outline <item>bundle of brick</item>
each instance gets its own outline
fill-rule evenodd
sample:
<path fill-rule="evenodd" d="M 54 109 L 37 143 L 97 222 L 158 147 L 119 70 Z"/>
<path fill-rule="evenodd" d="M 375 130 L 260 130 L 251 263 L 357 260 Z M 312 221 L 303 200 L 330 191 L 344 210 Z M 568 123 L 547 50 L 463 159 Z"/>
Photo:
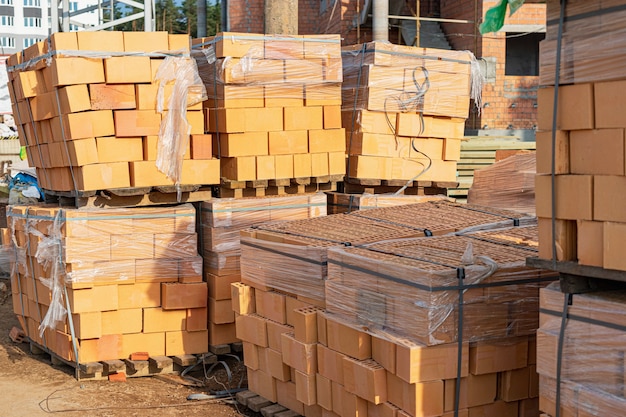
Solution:
<path fill-rule="evenodd" d="M 422 203 L 366 210 L 314 219 L 288 222 L 277 224 L 266 224 L 243 230 L 241 240 L 241 260 L 242 282 L 261 289 L 270 288 L 299 295 L 309 299 L 311 303 L 321 307 L 325 306 L 324 284 L 327 277 L 328 250 L 333 247 L 366 245 L 376 242 L 388 240 L 441 235 L 457 232 L 469 228 L 481 229 L 506 227 L 534 223 L 534 218 L 512 211 L 457 204 L 449 201 L 434 201 Z"/>
<path fill-rule="evenodd" d="M 626 327 L 624 322 L 626 293 L 622 290 L 570 295 L 567 300 L 557 285 L 553 284 L 541 290 L 540 301 L 541 308 L 540 327 L 537 332 L 537 369 L 540 380 L 540 409 L 550 416 L 555 416 L 559 406 L 561 416 L 615 416 L 623 414 L 626 403 L 624 392 L 624 361 L 622 341 Z M 564 330 L 561 334 L 564 305 L 568 311 Z M 557 367 L 560 358 L 560 374 Z"/>
<path fill-rule="evenodd" d="M 540 258 L 552 259 L 554 242 L 557 261 L 572 261 L 582 265 L 618 270 L 626 270 L 626 262 L 622 249 L 626 241 L 626 217 L 623 208 L 626 201 L 622 190 L 626 189 L 625 120 L 621 110 L 625 104 L 626 79 L 621 62 L 623 54 L 613 41 L 620 42 L 619 30 L 626 30 L 623 19 L 617 18 L 625 13 L 598 1 L 573 2 L 566 5 L 561 68 L 561 84 L 558 88 L 558 106 L 554 150 L 552 155 L 555 59 L 546 51 L 556 47 L 560 6 L 559 1 L 548 1 L 548 38 L 542 44 L 542 57 L 540 70 L 542 87 L 538 91 L 538 111 L 536 199 L 540 230 Z M 552 157 L 555 161 L 554 172 L 555 201 L 552 196 Z M 552 236 L 553 204 L 556 234 Z M 626 4 L 623 0 L 610 3 L 617 6 Z M 576 53 L 570 54 L 571 47 Z"/>
<path fill-rule="evenodd" d="M 167 186 L 177 184 L 219 184 L 219 161 L 212 155 L 212 137 L 205 134 L 204 117 L 201 103 L 206 97 L 193 60 L 189 57 L 190 39 L 187 35 L 170 35 L 166 32 L 83 32 L 57 33 L 8 58 L 9 90 L 21 143 L 26 149 L 29 163 L 37 168 L 38 180 L 42 188 L 54 191 L 89 191 L 118 188 Z"/>
<path fill-rule="evenodd" d="M 475 171 L 472 185 L 467 196 L 468 203 L 482 206 L 506 208 L 526 213 L 535 214 L 535 192 L 536 158 L 535 152 L 516 154 L 496 162 L 492 165 Z"/>
<path fill-rule="evenodd" d="M 371 43 L 344 47 L 342 51 L 344 72 L 342 116 L 349 156 L 349 177 L 357 179 L 404 180 L 450 182 L 456 182 L 456 163 L 460 158 L 460 142 L 464 135 L 464 123 L 468 116 L 472 83 L 479 81 L 475 68 L 476 62 L 470 52 L 418 48 L 378 42 Z M 478 84 L 472 91 L 480 91 Z"/>
<path fill-rule="evenodd" d="M 341 89 L 342 75 L 340 41 L 339 35 L 309 35 L 299 36 L 265 35 L 237 33 L 220 33 L 214 37 L 193 40 L 194 55 L 209 98 L 206 104 L 209 130 L 216 139 L 214 150 L 221 160 L 222 178 L 228 181 L 287 180 L 295 178 L 318 178 L 317 182 L 328 182 L 328 176 L 345 174 L 345 133 L 341 123 Z"/>
<path fill-rule="evenodd" d="M 207 283 L 202 280 L 202 258 L 198 255 L 194 206 L 187 204 L 169 208 L 91 209 L 69 209 L 46 206 L 11 206 L 8 214 L 9 228 L 3 230 L 3 245 L 15 248 L 11 280 L 14 311 L 31 341 L 61 359 L 78 364 L 129 358 L 134 352 L 147 352 L 150 357 L 186 355 L 207 352 Z"/>
<path fill-rule="evenodd" d="M 517 227 L 452 237 L 448 236 L 397 239 L 398 251 L 391 253 L 393 242 L 328 248 L 326 259 L 316 259 L 320 268 L 327 265 L 324 310 L 318 300 L 310 297 L 311 289 L 297 280 L 292 281 L 290 290 L 286 290 L 268 274 L 263 282 L 247 279 L 249 257 L 242 257 L 242 283 L 233 284 L 233 305 L 236 315 L 237 336 L 243 341 L 250 390 L 305 416 L 403 415 L 412 416 L 466 416 L 481 415 L 504 416 L 536 416 L 538 412 L 538 377 L 535 370 L 536 362 L 534 332 L 538 326 L 539 288 L 556 278 L 553 274 L 525 268 L 526 256 L 536 252 L 536 227 Z M 298 239 L 294 230 L 282 236 L 292 242 L 273 249 L 295 247 Z M 304 263 L 304 252 L 292 252 L 293 258 Z M 293 264 L 287 264 L 285 254 L 282 270 L 295 270 Z M 475 255 L 466 261 L 469 241 Z M 430 306 L 430 314 L 417 314 Z M 328 216 L 345 220 L 351 216 Z M 277 258 L 265 261 L 276 265 Z M 266 238 L 276 239 L 277 233 Z M 316 249 L 312 242 L 308 249 Z"/>
<path fill-rule="evenodd" d="M 235 318 L 231 305 L 231 283 L 241 282 L 240 259 L 240 230 L 262 223 L 312 218 L 326 215 L 326 196 L 320 192 L 316 194 L 270 197 L 244 198 L 217 198 L 201 203 L 201 225 L 202 252 L 205 268 L 205 280 L 208 284 L 209 324 L 209 345 L 213 347 L 238 342 L 235 330 Z"/>
<path fill-rule="evenodd" d="M 626 60 L 626 54 L 622 52 L 626 41 L 624 37 L 626 30 L 624 23 L 625 12 L 624 7 L 625 3 L 621 0 L 604 1 L 598 0 L 589 1 L 570 1 L 565 6 L 562 33 L 560 79 L 561 84 L 575 84 L 589 82 L 623 79 L 623 65 Z M 559 34 L 560 1 L 548 0 L 546 4 L 546 16 L 547 20 L 545 41 L 540 43 L 540 85 L 555 85 L 557 44 Z"/>

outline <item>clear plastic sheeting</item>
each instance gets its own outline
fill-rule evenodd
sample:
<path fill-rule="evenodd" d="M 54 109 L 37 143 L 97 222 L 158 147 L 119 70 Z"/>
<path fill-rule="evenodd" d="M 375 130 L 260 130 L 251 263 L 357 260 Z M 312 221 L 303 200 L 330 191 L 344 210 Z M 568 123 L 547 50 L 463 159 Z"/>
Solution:
<path fill-rule="evenodd" d="M 36 168 L 39 184 L 42 189 L 62 192 L 95 191 L 125 188 L 145 188 L 178 185 L 184 177 L 185 184 L 202 185 L 219 183 L 219 163 L 212 155 L 212 137 L 205 135 L 205 120 L 201 103 L 207 99 L 206 91 L 197 71 L 195 60 L 190 57 L 190 39 L 188 35 L 173 35 L 163 32 L 78 32 L 56 33 L 8 58 L 9 89 L 20 140 L 30 164 Z M 191 147 L 190 135 L 196 136 Z"/>
<path fill-rule="evenodd" d="M 245 228 L 263 223 L 303 219 L 326 216 L 326 195 L 322 193 L 303 195 L 290 195 L 271 197 L 245 198 L 238 199 L 230 198 L 213 199 L 202 203 L 202 223 L 203 249 L 218 252 L 234 251 L 239 250 L 240 231 Z"/>
<path fill-rule="evenodd" d="M 371 42 L 366 44 L 344 47 L 342 51 L 344 71 L 343 96 L 343 109 L 368 110 L 396 113 L 412 112 L 427 115 L 463 118 L 468 117 L 470 98 L 480 102 L 482 85 L 480 72 L 474 69 L 475 58 L 469 51 L 452 51 L 396 45 L 383 42 Z"/>
<path fill-rule="evenodd" d="M 327 252 L 332 247 L 361 246 L 383 241 L 396 242 L 407 239 L 506 227 L 535 223 L 535 218 L 511 211 L 462 205 L 443 201 L 436 201 L 408 205 L 367 210 L 312 219 L 259 225 L 242 231 L 241 262 L 242 280 L 253 286 L 274 288 L 320 301 L 324 301 L 323 282 L 327 277 Z"/>
<path fill-rule="evenodd" d="M 468 194 L 468 203 L 488 207 L 496 207 L 509 209 L 525 213 L 534 214 L 535 210 L 535 191 L 536 157 L 534 152 L 513 155 L 485 168 L 474 171 L 474 180 Z"/>
<path fill-rule="evenodd" d="M 623 23 L 626 16 L 626 8 L 622 1 L 609 2 L 591 1 L 568 1 L 565 5 L 565 18 L 562 35 L 560 75 L 560 84 L 568 84 L 623 79 L 623 68 L 626 61 L 626 55 L 623 51 L 626 44 L 626 28 Z M 559 30 L 560 1 L 550 0 L 547 4 L 547 26 L 546 39 L 540 43 L 540 85 L 554 85 L 556 72 L 557 41 Z"/>
<path fill-rule="evenodd" d="M 104 291 L 108 289 L 114 292 L 107 308 L 117 305 L 117 286 L 156 284 L 163 282 L 201 282 L 203 262 L 197 251 L 197 236 L 195 232 L 195 210 L 191 203 L 179 206 L 163 208 L 85 209 L 62 208 L 43 205 L 33 206 L 10 206 L 7 212 L 10 238 L 14 246 L 14 265 L 12 277 L 21 296 L 31 302 L 27 310 L 16 308 L 16 313 L 27 321 L 32 321 L 39 329 L 38 341 L 43 342 L 45 329 L 53 330 L 65 322 L 66 314 L 71 309 L 67 304 L 65 291 L 79 293 L 84 290 Z M 29 330 L 29 338 L 34 336 Z"/>
<path fill-rule="evenodd" d="M 621 416 L 626 406 L 626 400 L 624 396 L 624 337 L 626 330 L 625 312 L 626 291 L 620 290 L 596 292 L 570 295 L 571 299 L 567 304 L 566 295 L 561 292 L 559 286 L 555 283 L 541 290 L 540 300 L 541 312 L 540 319 L 541 325 L 537 333 L 537 371 L 540 376 L 540 409 L 552 416 L 556 415 L 557 385 L 560 392 L 560 401 L 561 415 Z M 562 317 L 565 304 L 567 309 L 567 318 L 564 323 Z M 560 381 L 557 366 L 560 353 L 561 358 Z M 562 339 L 560 339 L 562 322 L 565 326 Z M 558 348 L 562 342 L 562 353 Z"/>
<path fill-rule="evenodd" d="M 207 100 L 206 90 L 203 83 L 199 76 L 195 60 L 188 57 L 167 57 L 159 67 L 155 76 L 155 80 L 158 84 L 157 109 L 158 113 L 164 113 L 164 108 L 168 109 L 160 126 L 156 165 L 159 170 L 178 185 L 182 179 L 183 159 L 189 145 L 189 137 L 191 133 L 191 126 L 187 120 L 187 108 Z M 167 106 L 164 106 L 164 92 L 167 85 L 173 85 Z"/>
<path fill-rule="evenodd" d="M 210 107 L 265 107 L 264 98 L 281 99 L 321 99 L 334 97 L 340 93 L 340 85 L 342 81 L 341 42 L 339 35 L 268 35 L 224 32 L 210 38 L 194 39 L 192 54 L 197 61 L 200 75 L 207 87 Z M 235 100 L 229 104 L 223 101 Z"/>
<path fill-rule="evenodd" d="M 463 341 L 475 341 L 533 334 L 538 325 L 539 289 L 557 278 L 555 274 L 525 267 L 525 259 L 537 252 L 534 247 L 525 243 L 515 245 L 496 242 L 479 233 L 472 235 L 409 239 L 378 243 L 361 247 L 333 248 L 328 250 L 328 278 L 325 291 L 327 311 L 360 326 L 387 331 L 426 345 L 434 345 L 458 341 L 461 334 Z M 535 228 L 526 228 L 528 235 L 537 234 Z M 506 235 L 508 229 L 498 231 L 499 235 Z"/>

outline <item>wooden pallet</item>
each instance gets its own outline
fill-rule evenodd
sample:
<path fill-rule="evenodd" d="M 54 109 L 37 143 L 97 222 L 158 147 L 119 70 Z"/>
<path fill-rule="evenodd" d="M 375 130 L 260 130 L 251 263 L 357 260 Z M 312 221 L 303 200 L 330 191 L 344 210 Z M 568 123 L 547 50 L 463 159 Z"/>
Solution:
<path fill-rule="evenodd" d="M 234 181 L 223 178 L 219 187 L 217 187 L 216 196 L 222 198 L 231 198 L 254 197 L 310 193 L 326 191 L 333 191 L 337 190 L 337 184 L 343 180 L 343 175 L 327 175 L 329 176 L 268 180 L 244 181 Z"/>
<path fill-rule="evenodd" d="M 181 192 L 179 200 L 178 189 L 174 186 L 129 188 L 92 191 L 70 191 L 66 192 L 49 190 L 44 190 L 45 201 L 49 203 L 57 203 L 61 206 L 79 207 L 130 207 L 174 204 L 211 200 L 213 191 L 211 186 L 193 185 L 183 185 L 179 188 Z"/>
<path fill-rule="evenodd" d="M 238 403 L 254 412 L 259 413 L 264 417 L 301 417 L 301 415 L 279 404 L 273 402 L 251 391 L 248 390 L 237 393 L 235 397 Z"/>
<path fill-rule="evenodd" d="M 239 354 L 243 352 L 243 342 L 235 342 L 235 343 L 215 345 L 209 345 L 209 351 L 215 355 L 232 354 Z"/>
<path fill-rule="evenodd" d="M 346 177 L 343 184 L 343 192 L 350 194 L 360 194 L 364 193 L 375 194 L 395 193 L 410 183 L 402 192 L 402 194 L 409 195 L 437 195 L 441 194 L 446 195 L 448 188 L 454 188 L 458 186 L 457 182 L 410 181 L 402 180 L 365 179 Z"/>
<path fill-rule="evenodd" d="M 459 184 L 458 187 L 452 187 L 448 191 L 447 196 L 455 198 L 459 201 L 466 200 L 468 192 L 473 183 L 474 171 L 492 165 L 496 160 L 496 154 L 505 151 L 508 153 L 521 150 L 533 150 L 537 147 L 534 141 L 525 141 L 513 136 L 492 137 L 486 136 L 477 136 L 475 137 L 469 137 L 465 140 L 461 142 L 461 159 L 457 165 L 458 180 Z"/>
<path fill-rule="evenodd" d="M 554 262 L 551 260 L 532 257 L 526 259 L 526 265 L 530 267 L 555 271 L 559 273 L 559 278 L 561 290 L 565 293 L 574 294 L 608 290 L 621 290 L 626 289 L 626 271 L 613 270 L 592 266 L 581 265 L 573 261 L 560 261 Z"/>
<path fill-rule="evenodd" d="M 94 362 L 79 364 L 72 362 L 60 357 L 49 349 L 30 340 L 30 352 L 34 355 L 49 355 L 52 365 L 68 366 L 74 370 L 74 374 L 77 380 L 107 380 L 110 375 L 122 372 L 126 373 L 126 377 L 135 377 L 152 376 L 168 374 L 178 374 L 184 369 L 201 361 L 206 364 L 217 363 L 217 356 L 212 353 L 208 353 L 197 355 L 157 356 L 151 357 L 147 360 L 138 360 L 122 359 Z"/>

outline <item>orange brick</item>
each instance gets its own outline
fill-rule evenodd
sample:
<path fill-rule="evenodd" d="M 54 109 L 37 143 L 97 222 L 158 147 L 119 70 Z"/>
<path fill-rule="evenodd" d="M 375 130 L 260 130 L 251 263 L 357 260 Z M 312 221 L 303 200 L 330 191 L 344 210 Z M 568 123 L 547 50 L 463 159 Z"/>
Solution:
<path fill-rule="evenodd" d="M 155 111 L 151 110 L 117 110 L 113 113 L 115 125 L 115 136 L 128 137 L 158 135 L 161 121 L 161 115 Z"/>
<path fill-rule="evenodd" d="M 231 323 L 235 321 L 235 313 L 232 308 L 231 300 L 221 300 L 219 301 L 209 298 L 208 305 L 209 316 L 209 320 L 213 323 L 218 324 L 222 324 Z"/>
<path fill-rule="evenodd" d="M 135 86 L 132 84 L 118 84 L 114 85 L 108 84 L 90 84 L 89 89 L 90 101 L 92 110 L 101 110 L 108 109 L 112 110 L 125 109 L 136 109 L 135 92 Z"/>
<path fill-rule="evenodd" d="M 190 331 L 194 331 L 207 330 L 208 322 L 208 308 L 194 308 L 192 309 L 187 309 L 186 326 L 185 330 Z"/>
<path fill-rule="evenodd" d="M 161 304 L 164 310 L 175 309 L 181 309 L 205 307 L 207 306 L 207 286 L 205 282 L 201 283 L 192 283 L 188 284 L 176 283 L 161 283 Z"/>
<path fill-rule="evenodd" d="M 115 372 L 117 373 L 109 374 L 108 376 L 108 380 L 114 382 L 126 382 L 126 373 L 124 372 Z"/>

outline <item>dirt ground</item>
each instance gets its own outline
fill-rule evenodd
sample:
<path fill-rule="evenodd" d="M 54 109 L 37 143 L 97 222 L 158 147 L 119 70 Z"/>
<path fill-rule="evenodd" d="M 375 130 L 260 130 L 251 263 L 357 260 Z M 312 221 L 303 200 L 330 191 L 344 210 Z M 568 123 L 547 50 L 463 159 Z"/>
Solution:
<path fill-rule="evenodd" d="M 48 354 L 32 355 L 28 343 L 14 343 L 8 336 L 11 328 L 19 325 L 13 311 L 10 293 L 10 283 L 8 279 L 0 278 L 0 282 L 8 286 L 8 298 L 0 292 L 0 417 L 25 417 L 51 415 L 86 416 L 117 416 L 124 417 L 154 415 L 163 416 L 210 417 L 261 416 L 237 405 L 232 399 L 195 401 L 187 400 L 188 395 L 195 393 L 209 394 L 211 390 L 220 390 L 223 384 L 228 382 L 228 376 L 222 367 L 211 374 L 208 382 L 202 372 L 192 374 L 197 378 L 206 381 L 204 387 L 192 387 L 172 382 L 167 382 L 154 377 L 128 378 L 126 382 L 92 381 L 76 381 L 72 368 L 66 365 L 52 365 Z M 231 386 L 236 386 L 244 369 L 242 364 L 227 358 L 233 373 Z"/>

